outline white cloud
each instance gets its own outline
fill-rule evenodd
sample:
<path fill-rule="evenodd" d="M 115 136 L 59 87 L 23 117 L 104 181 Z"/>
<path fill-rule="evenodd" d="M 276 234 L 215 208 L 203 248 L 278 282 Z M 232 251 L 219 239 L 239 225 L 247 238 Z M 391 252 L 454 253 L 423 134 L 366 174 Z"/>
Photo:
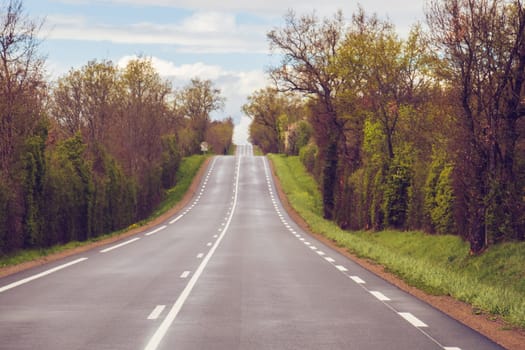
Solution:
<path fill-rule="evenodd" d="M 183 20 L 182 27 L 189 31 L 200 33 L 227 32 L 234 32 L 237 28 L 234 14 L 227 14 L 216 12 L 198 12 Z"/>
<path fill-rule="evenodd" d="M 153 6 L 177 8 L 182 8 L 191 10 L 202 11 L 237 12 L 238 13 L 244 12 L 262 16 L 281 17 L 289 9 L 293 9 L 299 13 L 310 13 L 315 10 L 319 15 L 324 16 L 330 15 L 340 9 L 348 16 L 356 10 L 358 4 L 362 4 L 367 11 L 376 12 L 381 16 L 390 15 L 393 19 L 403 17 L 407 18 L 412 22 L 415 17 L 423 17 L 423 7 L 426 2 L 425 0 L 400 0 L 396 1 L 386 0 L 370 0 L 366 1 L 358 0 L 343 1 L 339 0 L 325 0 L 321 2 L 317 0 L 252 0 L 248 1 L 230 0 L 113 0 L 62 0 L 62 2 L 87 4 L 94 3 L 110 3 L 119 5 L 148 6 Z"/>
<path fill-rule="evenodd" d="M 108 41 L 120 44 L 151 44 L 174 45 L 182 52 L 233 53 L 264 53 L 268 51 L 265 36 L 267 28 L 258 25 L 238 24 L 233 14 L 217 12 L 197 12 L 177 23 L 163 24 L 144 22 L 117 25 L 97 23 L 81 16 L 74 16 L 52 15 L 47 17 L 44 35 L 47 39 L 86 40 L 87 41 Z"/>

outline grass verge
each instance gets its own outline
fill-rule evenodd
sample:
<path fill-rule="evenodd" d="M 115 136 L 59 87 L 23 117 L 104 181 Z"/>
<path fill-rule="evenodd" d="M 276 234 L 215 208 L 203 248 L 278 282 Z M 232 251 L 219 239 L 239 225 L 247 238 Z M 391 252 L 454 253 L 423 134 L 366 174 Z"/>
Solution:
<path fill-rule="evenodd" d="M 469 245 L 456 236 L 448 235 L 430 235 L 420 232 L 383 231 L 379 232 L 351 232 L 342 230 L 332 222 L 322 219 L 322 201 L 316 182 L 306 171 L 298 157 L 288 157 L 280 155 L 269 155 L 289 202 L 305 220 L 313 232 L 324 235 L 357 256 L 373 260 L 403 279 L 411 285 L 435 295 L 448 295 L 470 304 L 480 313 L 488 313 L 499 316 L 514 326 L 525 329 L 525 242 L 503 244 L 491 247 L 487 252 L 480 256 L 469 256 Z"/>
<path fill-rule="evenodd" d="M 182 160 L 176 176 L 177 180 L 177 185 L 166 191 L 166 198 L 159 205 L 152 215 L 148 218 L 132 225 L 127 228 L 114 232 L 98 236 L 82 242 L 74 241 L 61 245 L 57 245 L 47 248 L 31 249 L 15 252 L 15 253 L 0 257 L 0 267 L 4 267 L 16 265 L 35 260 L 54 254 L 80 247 L 112 237 L 117 236 L 131 229 L 137 228 L 144 225 L 163 214 L 176 205 L 182 199 L 200 168 L 207 157 L 203 155 L 195 155 L 181 159 Z"/>

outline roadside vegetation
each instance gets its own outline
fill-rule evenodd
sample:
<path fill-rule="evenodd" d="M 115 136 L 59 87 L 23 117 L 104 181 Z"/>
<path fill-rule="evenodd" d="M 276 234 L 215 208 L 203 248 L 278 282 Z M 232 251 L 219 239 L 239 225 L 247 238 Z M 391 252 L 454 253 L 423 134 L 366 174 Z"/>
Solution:
<path fill-rule="evenodd" d="M 185 162 L 198 162 L 187 157 L 201 153 L 205 145 L 210 153 L 226 154 L 232 146 L 233 119 L 211 120 L 209 114 L 222 108 L 224 99 L 211 80 L 193 79 L 185 86 L 176 89 L 157 72 L 151 60 L 145 57 L 137 57 L 120 66 L 108 60 L 87 62 L 83 67 L 73 69 L 55 81 L 46 81 L 45 54 L 39 52 L 39 33 L 42 23 L 32 19 L 25 13 L 21 0 L 0 0 L 0 258 L 25 250 L 36 252 L 72 242 L 90 241 L 147 219 L 164 200 L 181 195 L 177 171 L 186 171 Z"/>
<path fill-rule="evenodd" d="M 500 316 L 512 325 L 525 328 L 525 270 L 525 242 L 500 244 L 492 247 L 480 256 L 469 255 L 469 244 L 456 235 L 432 235 L 419 231 L 409 231 L 403 232 L 394 230 L 350 232 L 342 229 L 332 221 L 323 218 L 322 199 L 317 183 L 307 171 L 298 156 L 269 155 L 285 193 L 291 205 L 305 220 L 313 232 L 322 234 L 350 252 L 360 257 L 370 259 L 384 266 L 391 272 L 404 279 L 408 283 L 433 295 L 448 295 L 470 304 L 480 312 Z"/>
<path fill-rule="evenodd" d="M 267 35 L 271 50 L 280 56 L 281 62 L 270 68 L 269 79 L 276 84 L 252 93 L 243 109 L 253 120 L 250 129 L 251 141 L 264 152 L 298 155 L 315 180 L 321 192 L 320 207 L 324 218 L 332 220 L 341 228 L 352 230 L 421 230 L 434 234 L 455 234 L 469 243 L 469 254 L 480 255 L 493 246 L 506 242 L 525 241 L 525 8 L 521 0 L 427 0 L 426 23 L 416 23 L 406 35 L 400 35 L 391 22 L 361 8 L 350 14 L 337 13 L 326 18 L 289 11 L 284 18 L 284 24 L 269 31 Z"/>
<path fill-rule="evenodd" d="M 86 245 L 112 237 L 120 235 L 131 229 L 143 226 L 168 211 L 181 201 L 188 190 L 197 173 L 203 164 L 207 157 L 203 155 L 194 155 L 182 159 L 176 175 L 177 184 L 173 187 L 167 190 L 164 199 L 150 217 L 133 224 L 126 228 L 113 232 L 108 233 L 82 241 L 72 241 L 65 244 L 59 244 L 48 247 L 21 250 L 6 254 L 0 257 L 0 268 L 19 264 L 39 259 L 43 257 L 62 252 Z"/>

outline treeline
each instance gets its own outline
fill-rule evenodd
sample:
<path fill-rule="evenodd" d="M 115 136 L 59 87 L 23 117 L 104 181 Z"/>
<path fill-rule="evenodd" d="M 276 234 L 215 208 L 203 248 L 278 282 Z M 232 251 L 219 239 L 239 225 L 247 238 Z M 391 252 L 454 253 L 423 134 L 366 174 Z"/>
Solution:
<path fill-rule="evenodd" d="M 222 107 L 224 99 L 210 81 L 195 79 L 182 89 L 174 90 L 167 81 L 163 80 L 147 58 L 133 59 L 123 69 L 108 61 L 92 61 L 78 69 L 73 69 L 55 82 L 45 81 L 44 58 L 39 54 L 37 34 L 41 24 L 28 17 L 24 12 L 21 1 L 11 0 L 0 4 L 0 254 L 5 254 L 19 249 L 45 247 L 74 240 L 83 240 L 123 228 L 149 216 L 164 197 L 165 191 L 177 182 L 175 175 L 182 157 L 201 152 L 201 142 L 206 141 L 218 154 L 230 149 L 233 130 L 233 120 L 210 121 L 210 113 Z"/>
<path fill-rule="evenodd" d="M 253 141 L 264 151 L 298 154 L 309 171 L 314 174 L 322 190 L 324 216 L 337 222 L 341 227 L 355 230 L 392 228 L 404 230 L 423 229 L 430 233 L 457 234 L 469 240 L 473 255 L 482 252 L 487 246 L 503 241 L 524 239 L 525 208 L 524 204 L 525 164 L 524 116 L 525 48 L 525 10 L 521 1 L 479 0 L 431 0 L 426 15 L 429 30 L 415 24 L 406 38 L 400 38 L 392 24 L 360 9 L 346 23 L 341 12 L 330 18 L 320 19 L 313 15 L 298 16 L 291 12 L 285 16 L 286 24 L 267 33 L 271 48 L 283 56 L 281 64 L 271 69 L 269 73 L 277 88 L 257 91 L 249 99 L 243 110 L 254 119 L 249 133 Z"/>

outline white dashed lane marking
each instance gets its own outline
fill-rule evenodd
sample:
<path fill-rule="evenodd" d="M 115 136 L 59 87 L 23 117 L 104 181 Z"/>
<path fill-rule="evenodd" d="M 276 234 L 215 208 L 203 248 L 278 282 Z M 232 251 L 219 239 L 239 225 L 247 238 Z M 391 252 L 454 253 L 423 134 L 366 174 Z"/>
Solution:
<path fill-rule="evenodd" d="M 154 234 L 166 228 L 168 226 L 164 225 L 152 231 L 145 233 L 145 236 L 149 236 Z"/>
<path fill-rule="evenodd" d="M 429 326 L 410 313 L 406 312 L 398 312 L 398 314 L 415 327 L 420 328 L 420 327 L 424 328 Z"/>
<path fill-rule="evenodd" d="M 186 279 L 184 278 L 187 278 L 189 276 L 191 272 L 189 271 L 185 271 L 181 274 L 180 278 Z"/>
<path fill-rule="evenodd" d="M 351 280 L 352 279 L 355 282 L 359 284 L 363 284 L 367 283 L 358 276 L 349 276 Z"/>
<path fill-rule="evenodd" d="M 390 301 L 391 299 L 386 296 L 382 293 L 378 291 L 371 291 L 369 292 L 379 300 L 382 301 Z"/>
<path fill-rule="evenodd" d="M 102 250 L 100 250 L 100 253 L 105 253 L 113 250 L 124 246 L 139 240 L 141 239 L 138 237 L 134 238 L 129 240 Z"/>
<path fill-rule="evenodd" d="M 147 318 L 149 320 L 153 320 L 157 319 L 165 308 L 165 305 L 157 305 Z"/>
<path fill-rule="evenodd" d="M 12 283 L 2 287 L 0 287 L 0 293 L 4 292 L 11 289 L 48 275 L 68 267 L 84 261 L 89 258 L 80 258 L 75 260 L 58 266 L 45 271 L 40 273 L 23 279 Z"/>

